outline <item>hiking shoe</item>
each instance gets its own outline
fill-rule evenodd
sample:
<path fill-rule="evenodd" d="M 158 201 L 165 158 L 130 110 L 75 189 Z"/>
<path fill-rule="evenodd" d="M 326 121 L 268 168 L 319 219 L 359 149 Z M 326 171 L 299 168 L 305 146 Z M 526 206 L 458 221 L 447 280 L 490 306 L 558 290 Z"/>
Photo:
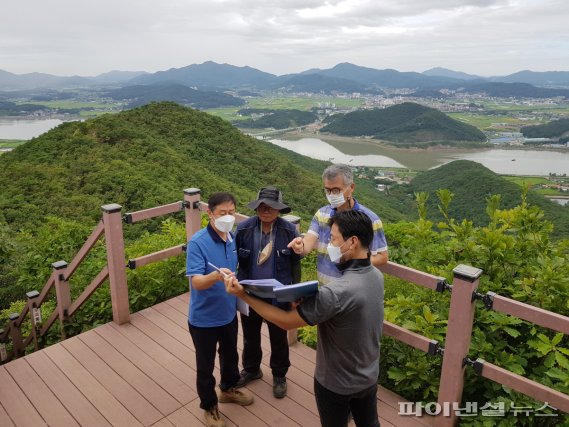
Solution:
<path fill-rule="evenodd" d="M 273 394 L 275 398 L 284 398 L 287 394 L 287 386 L 286 377 L 281 377 L 273 376 Z"/>
<path fill-rule="evenodd" d="M 225 390 L 221 390 L 219 397 L 219 403 L 234 403 L 242 406 L 246 406 L 252 404 L 254 399 L 252 395 L 249 392 L 236 389 L 235 387 Z"/>
<path fill-rule="evenodd" d="M 248 372 L 244 370 L 242 370 L 240 374 L 240 378 L 235 386 L 236 388 L 240 388 L 243 387 L 252 381 L 258 379 L 262 378 L 263 374 L 262 370 L 260 368 L 258 371 L 254 372 Z"/>
<path fill-rule="evenodd" d="M 226 425 L 225 421 L 224 421 L 219 412 L 217 404 L 215 406 L 209 409 L 204 411 L 204 419 L 207 427 L 225 427 Z"/>

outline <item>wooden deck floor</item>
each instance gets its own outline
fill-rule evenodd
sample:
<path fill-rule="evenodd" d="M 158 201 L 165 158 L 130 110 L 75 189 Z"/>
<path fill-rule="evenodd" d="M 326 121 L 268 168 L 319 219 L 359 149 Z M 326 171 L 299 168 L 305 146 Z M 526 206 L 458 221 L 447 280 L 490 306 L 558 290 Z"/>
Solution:
<path fill-rule="evenodd" d="M 16 426 L 129 426 L 202 426 L 202 415 L 195 387 L 196 378 L 194 349 L 187 327 L 187 315 L 188 293 L 131 315 L 131 323 L 120 326 L 110 323 L 14 361 L 0 367 L 0 423 L 1 427 Z M 288 373 L 288 397 L 276 400 L 272 395 L 272 378 L 268 362 L 270 349 L 268 339 L 263 339 L 264 355 L 262 368 L 264 375 L 263 379 L 252 383 L 247 387 L 255 396 L 255 403 L 247 408 L 231 404 L 219 404 L 228 426 L 320 426 L 315 400 L 312 392 L 315 351 L 299 343 L 291 346 L 291 367 Z M 429 420 L 398 415 L 398 402 L 404 399 L 381 387 L 378 393 L 378 407 L 383 427 L 419 427 L 430 425 Z"/>

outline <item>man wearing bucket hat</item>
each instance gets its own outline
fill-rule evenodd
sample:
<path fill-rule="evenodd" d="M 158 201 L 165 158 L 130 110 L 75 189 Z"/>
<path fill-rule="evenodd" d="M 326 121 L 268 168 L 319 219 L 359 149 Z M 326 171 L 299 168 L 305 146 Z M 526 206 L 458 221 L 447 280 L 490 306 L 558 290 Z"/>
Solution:
<path fill-rule="evenodd" d="M 293 224 L 283 219 L 278 215 L 288 213 L 292 210 L 283 201 L 282 192 L 275 187 L 267 186 L 259 191 L 256 199 L 250 202 L 247 206 L 256 212 L 256 215 L 239 224 L 236 231 L 236 243 L 238 254 L 238 265 L 237 276 L 239 280 L 250 279 L 263 279 L 274 278 L 285 285 L 300 282 L 300 257 L 286 245 L 299 234 Z M 248 316 L 241 313 L 241 321 L 244 339 L 244 346 L 242 358 L 243 368 L 237 387 L 244 386 L 253 380 L 261 378 L 263 374 L 260 367 L 262 357 L 261 340 L 261 328 L 263 319 L 251 308 Z M 287 392 L 286 374 L 290 365 L 287 331 L 267 321 L 271 346 L 270 366 L 273 374 L 273 393 L 276 398 L 284 398 Z M 270 299 L 264 300 L 285 309 L 290 309 L 289 304 L 276 303 Z"/>

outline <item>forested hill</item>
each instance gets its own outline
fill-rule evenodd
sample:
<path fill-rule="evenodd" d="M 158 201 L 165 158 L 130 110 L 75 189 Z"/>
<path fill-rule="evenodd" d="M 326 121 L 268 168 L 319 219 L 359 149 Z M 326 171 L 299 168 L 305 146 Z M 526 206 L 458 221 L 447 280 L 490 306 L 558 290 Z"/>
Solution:
<path fill-rule="evenodd" d="M 330 123 L 320 130 L 344 136 L 367 136 L 388 141 L 401 146 L 412 146 L 430 144 L 447 144 L 451 142 L 486 142 L 486 137 L 481 131 L 470 125 L 462 123 L 449 117 L 440 111 L 414 103 L 407 102 L 384 109 L 362 110 L 348 113 L 344 115 L 333 116 Z"/>
<path fill-rule="evenodd" d="M 520 204 L 522 191 L 520 186 L 505 179 L 478 163 L 465 160 L 459 160 L 419 174 L 414 179 L 411 184 L 414 192 L 429 192 L 428 209 L 428 217 L 436 221 L 443 219 L 437 208 L 438 200 L 435 192 L 440 189 L 448 189 L 455 195 L 449 209 L 450 216 L 458 220 L 467 219 L 472 220 L 476 226 L 482 226 L 488 224 L 489 218 L 486 212 L 486 199 L 490 196 L 496 194 L 501 195 L 500 209 L 512 208 Z M 540 207 L 544 212 L 544 217 L 554 224 L 553 236 L 569 238 L 569 209 L 549 200 L 538 194 L 530 191 L 527 198 L 529 203 Z"/>
<path fill-rule="evenodd" d="M 525 137 L 532 138 L 559 138 L 564 136 L 568 136 L 569 132 L 569 119 L 558 119 L 545 124 L 530 126 L 522 127 L 521 130 Z"/>
<path fill-rule="evenodd" d="M 0 187 L 2 191 L 0 199 L 0 223 L 6 223 L 13 229 L 29 229 L 42 223 L 47 215 L 76 220 L 82 223 L 92 223 L 100 218 L 100 205 L 119 202 L 127 212 L 181 200 L 183 188 L 196 187 L 201 189 L 204 199 L 212 192 L 226 190 L 236 194 L 241 212 L 250 213 L 245 206 L 262 186 L 271 184 L 280 187 L 294 214 L 309 219 L 325 201 L 321 188 L 321 173 L 327 163 L 300 156 L 269 143 L 246 136 L 227 122 L 217 117 L 168 102 L 151 104 L 113 115 L 107 115 L 81 122 L 65 123 L 0 157 Z M 360 198 L 389 221 L 401 219 L 404 215 L 386 206 L 372 191 L 361 191 Z"/>

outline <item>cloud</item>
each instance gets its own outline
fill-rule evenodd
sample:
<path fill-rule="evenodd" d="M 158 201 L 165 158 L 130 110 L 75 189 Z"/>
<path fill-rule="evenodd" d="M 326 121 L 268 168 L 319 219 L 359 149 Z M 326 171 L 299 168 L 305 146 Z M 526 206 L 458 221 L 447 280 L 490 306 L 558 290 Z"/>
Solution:
<path fill-rule="evenodd" d="M 507 74 L 521 69 L 546 70 L 558 69 L 569 70 L 569 29 L 564 21 L 569 14 L 569 2 L 558 0 L 369 0 L 162 0 L 100 0 L 88 4 L 69 0 L 11 2 L 8 12 L 0 15 L 0 69 L 17 73 L 36 71 L 62 75 L 93 75 L 114 69 L 156 71 L 210 60 L 237 65 L 247 65 L 277 74 L 297 72 L 310 68 L 326 68 L 341 62 L 350 62 L 370 67 L 420 71 L 436 66 L 485 75 Z"/>

